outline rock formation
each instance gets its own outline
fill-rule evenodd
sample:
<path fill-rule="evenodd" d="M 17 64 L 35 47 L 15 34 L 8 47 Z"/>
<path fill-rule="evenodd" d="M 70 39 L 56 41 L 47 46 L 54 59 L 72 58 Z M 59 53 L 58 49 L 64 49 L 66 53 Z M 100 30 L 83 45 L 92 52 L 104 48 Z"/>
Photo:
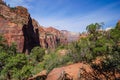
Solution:
<path fill-rule="evenodd" d="M 16 43 L 18 51 L 20 52 L 24 52 L 25 54 L 25 52 L 29 53 L 33 47 L 38 46 L 40 46 L 44 48 L 54 48 L 61 43 L 62 44 L 63 44 L 67 43 L 66 39 L 60 31 L 51 27 L 47 28 L 45 28 L 39 25 L 37 21 L 31 18 L 29 13 L 27 9 L 21 6 L 19 6 L 12 8 L 8 6 L 1 0 L 0 1 L 0 34 L 4 36 L 6 40 L 8 45 L 11 45 L 12 43 Z"/>
<path fill-rule="evenodd" d="M 35 30 L 33 26 L 32 20 L 29 13 L 28 12 L 26 8 L 20 6 L 14 7 L 16 8 L 11 8 L 7 6 L 4 4 L 0 4 L 0 16 L 1 14 L 0 19 L 0 34 L 1 34 L 6 38 L 8 45 L 11 45 L 11 43 L 16 43 L 18 51 L 26 53 L 25 52 L 27 51 L 29 53 L 33 47 L 38 46 L 39 46 L 39 41 L 38 36 L 39 38 L 38 34 L 39 35 L 36 28 Z M 3 1 L 2 3 L 4 3 Z"/>
<path fill-rule="evenodd" d="M 45 28 L 41 26 L 40 28 L 39 26 L 40 35 L 41 33 L 40 38 L 40 44 L 43 44 L 40 46 L 50 48 L 55 48 L 57 45 L 62 44 L 67 44 L 67 40 L 65 36 L 61 33 L 62 32 L 52 27 Z"/>

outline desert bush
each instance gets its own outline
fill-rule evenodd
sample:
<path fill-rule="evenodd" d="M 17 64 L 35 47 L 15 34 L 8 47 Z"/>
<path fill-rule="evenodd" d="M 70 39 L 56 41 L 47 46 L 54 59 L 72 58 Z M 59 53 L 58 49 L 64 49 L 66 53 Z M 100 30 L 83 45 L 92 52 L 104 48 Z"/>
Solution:
<path fill-rule="evenodd" d="M 49 53 L 51 54 L 47 54 L 44 56 L 44 60 L 42 64 L 43 64 L 42 68 L 43 66 L 45 70 L 46 69 L 48 72 L 48 73 L 54 68 L 66 65 L 70 63 L 73 63 L 71 57 L 67 55 L 61 56 L 57 53 Z"/>
<path fill-rule="evenodd" d="M 45 55 L 45 49 L 38 47 L 34 47 L 31 52 L 30 54 L 30 58 L 35 61 L 40 62 L 43 60 L 43 56 Z"/>

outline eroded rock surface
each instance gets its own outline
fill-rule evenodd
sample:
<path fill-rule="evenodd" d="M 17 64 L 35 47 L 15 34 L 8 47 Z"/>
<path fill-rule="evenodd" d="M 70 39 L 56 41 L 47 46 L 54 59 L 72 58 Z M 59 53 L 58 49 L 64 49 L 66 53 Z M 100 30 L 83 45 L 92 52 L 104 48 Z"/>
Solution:
<path fill-rule="evenodd" d="M 12 8 L 8 6 L 1 0 L 0 1 L 0 34 L 4 36 L 6 40 L 8 45 L 11 45 L 12 43 L 16 43 L 18 51 L 20 52 L 24 52 L 25 54 L 25 52 L 29 53 L 33 47 L 38 46 L 40 46 L 44 48 L 53 48 L 53 49 L 57 47 L 60 44 L 66 44 L 67 42 L 66 37 L 58 30 L 52 27 L 47 28 L 40 26 L 36 20 L 31 18 L 29 13 L 27 9 L 21 6 L 19 6 Z"/>

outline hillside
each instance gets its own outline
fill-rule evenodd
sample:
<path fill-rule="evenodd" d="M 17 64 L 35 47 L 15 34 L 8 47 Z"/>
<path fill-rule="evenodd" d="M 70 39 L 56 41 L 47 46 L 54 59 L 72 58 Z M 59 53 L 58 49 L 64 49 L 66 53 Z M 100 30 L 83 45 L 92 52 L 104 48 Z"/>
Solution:
<path fill-rule="evenodd" d="M 21 6 L 11 7 L 8 5 L 2 0 L 0 0 L 0 80 L 120 80 L 120 21 L 118 21 L 116 25 L 113 26 L 113 28 L 108 28 L 107 30 L 103 30 L 102 27 L 103 27 L 103 23 L 92 23 L 87 26 L 86 27 L 86 32 L 81 34 L 64 30 L 59 30 L 51 26 L 49 27 L 45 27 L 39 24 L 36 20 L 31 17 L 29 12 L 28 12 L 27 8 Z"/>

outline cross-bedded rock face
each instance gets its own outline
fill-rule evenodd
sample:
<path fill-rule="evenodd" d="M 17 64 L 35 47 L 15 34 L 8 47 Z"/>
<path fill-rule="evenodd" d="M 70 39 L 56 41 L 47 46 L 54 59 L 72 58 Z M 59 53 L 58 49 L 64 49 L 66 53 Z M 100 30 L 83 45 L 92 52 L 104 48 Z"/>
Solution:
<path fill-rule="evenodd" d="M 16 43 L 18 51 L 26 53 L 27 52 L 29 53 L 33 47 L 38 46 L 40 46 L 44 48 L 55 48 L 58 44 L 63 43 L 63 44 L 67 43 L 66 39 L 60 31 L 51 27 L 47 28 L 41 27 L 36 20 L 32 19 L 29 14 L 27 9 L 23 7 L 19 6 L 14 8 L 11 8 L 5 5 L 3 1 L 1 1 L 0 8 L 0 34 L 4 36 L 6 40 L 8 45 L 11 45 L 13 42 Z"/>

